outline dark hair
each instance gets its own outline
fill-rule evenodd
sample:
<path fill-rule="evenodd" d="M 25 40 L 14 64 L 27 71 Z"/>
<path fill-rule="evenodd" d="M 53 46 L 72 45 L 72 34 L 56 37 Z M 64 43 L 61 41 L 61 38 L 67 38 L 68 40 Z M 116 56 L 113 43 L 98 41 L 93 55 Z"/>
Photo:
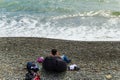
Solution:
<path fill-rule="evenodd" d="M 57 54 L 57 50 L 56 49 L 52 49 L 51 51 L 52 55 L 56 55 Z"/>

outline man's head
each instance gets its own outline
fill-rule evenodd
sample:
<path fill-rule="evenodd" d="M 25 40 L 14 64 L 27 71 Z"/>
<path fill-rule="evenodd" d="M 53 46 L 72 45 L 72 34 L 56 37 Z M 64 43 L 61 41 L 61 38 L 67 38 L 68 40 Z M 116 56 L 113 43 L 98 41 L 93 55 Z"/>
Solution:
<path fill-rule="evenodd" d="M 56 49 L 52 49 L 51 51 L 52 55 L 56 55 L 57 54 L 57 50 Z"/>

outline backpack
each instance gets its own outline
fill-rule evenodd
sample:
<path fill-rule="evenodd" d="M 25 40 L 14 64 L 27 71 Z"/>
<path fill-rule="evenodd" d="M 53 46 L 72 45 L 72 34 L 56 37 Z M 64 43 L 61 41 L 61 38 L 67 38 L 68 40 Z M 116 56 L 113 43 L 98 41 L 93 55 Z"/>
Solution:
<path fill-rule="evenodd" d="M 25 80 L 31 80 L 35 77 L 34 76 L 33 74 L 28 72 L 27 74 L 26 72 Z"/>
<path fill-rule="evenodd" d="M 33 62 L 27 62 L 27 69 L 30 74 L 31 72 L 31 70 L 35 72 L 39 71 L 39 67 L 38 67 L 37 63 Z"/>
<path fill-rule="evenodd" d="M 25 80 L 40 80 L 40 75 L 37 74 L 36 76 L 34 73 L 30 73 L 28 72 L 25 77 Z"/>

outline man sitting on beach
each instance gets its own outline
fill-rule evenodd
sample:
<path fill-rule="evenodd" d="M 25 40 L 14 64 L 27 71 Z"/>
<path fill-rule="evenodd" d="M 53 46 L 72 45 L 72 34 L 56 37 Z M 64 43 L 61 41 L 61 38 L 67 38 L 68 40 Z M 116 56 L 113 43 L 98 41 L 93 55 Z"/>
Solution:
<path fill-rule="evenodd" d="M 42 64 L 44 69 L 48 71 L 61 72 L 63 72 L 67 70 L 67 65 L 65 61 L 60 57 L 56 49 L 52 49 L 51 52 L 50 56 L 46 57 L 43 62 Z"/>
<path fill-rule="evenodd" d="M 60 56 L 60 55 L 57 51 L 56 49 L 52 49 L 50 55 L 51 56 L 55 57 L 53 56 L 55 56 L 60 58 L 66 62 L 66 63 L 70 63 L 71 61 L 72 60 L 68 59 L 69 58 L 65 55 Z"/>

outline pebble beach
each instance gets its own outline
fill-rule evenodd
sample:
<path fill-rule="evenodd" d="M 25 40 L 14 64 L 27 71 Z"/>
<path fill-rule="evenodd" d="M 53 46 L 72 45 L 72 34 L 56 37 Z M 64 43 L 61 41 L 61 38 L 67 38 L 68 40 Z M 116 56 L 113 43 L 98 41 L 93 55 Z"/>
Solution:
<path fill-rule="evenodd" d="M 25 75 L 27 72 L 25 68 L 26 68 L 26 63 L 30 61 L 36 61 L 37 58 L 42 56 L 43 57 L 47 56 L 53 48 L 57 49 L 58 51 L 61 55 L 64 54 L 68 56 L 72 61 L 72 62 L 67 65 L 75 64 L 79 66 L 81 70 L 77 71 L 68 71 L 61 73 L 53 73 L 47 72 L 43 70 L 41 64 L 39 64 L 40 68 L 39 74 L 40 73 L 41 80 L 120 80 L 120 42 L 110 41 L 75 41 L 65 40 L 53 39 L 45 38 L 25 37 L 1 37 L 0 40 L 0 80 L 23 80 L 25 79 Z"/>

